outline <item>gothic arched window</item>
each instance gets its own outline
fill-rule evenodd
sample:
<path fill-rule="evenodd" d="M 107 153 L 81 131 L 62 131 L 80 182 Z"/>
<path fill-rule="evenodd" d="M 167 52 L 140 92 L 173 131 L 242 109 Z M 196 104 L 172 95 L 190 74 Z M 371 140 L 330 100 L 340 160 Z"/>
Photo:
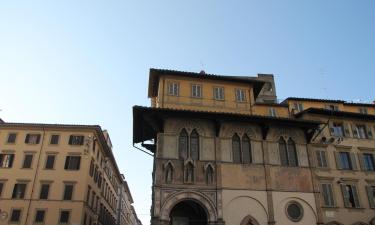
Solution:
<path fill-rule="evenodd" d="M 289 164 L 288 160 L 288 156 L 286 144 L 285 140 L 281 137 L 279 140 L 279 149 L 280 161 L 281 165 L 286 166 L 290 165 Z"/>
<path fill-rule="evenodd" d="M 245 134 L 242 138 L 242 157 L 243 155 L 242 163 L 247 164 L 251 163 L 252 161 L 251 148 L 250 141 L 249 137 Z"/>
<path fill-rule="evenodd" d="M 206 171 L 206 181 L 208 185 L 213 184 L 214 178 L 214 173 L 213 169 L 211 165 L 208 165 Z"/>
<path fill-rule="evenodd" d="M 238 135 L 236 133 L 232 138 L 232 145 L 233 159 L 233 163 L 241 163 L 241 152 L 240 139 Z"/>
<path fill-rule="evenodd" d="M 198 160 L 199 156 L 199 135 L 195 129 L 191 132 L 190 139 L 190 156 L 192 160 Z"/>
<path fill-rule="evenodd" d="M 188 155 L 188 134 L 185 129 L 182 129 L 179 136 L 178 148 L 179 154 L 179 158 L 184 160 L 187 159 Z"/>
<path fill-rule="evenodd" d="M 298 166 L 297 155 L 295 142 L 290 138 L 289 137 L 288 144 L 288 156 L 289 166 Z"/>

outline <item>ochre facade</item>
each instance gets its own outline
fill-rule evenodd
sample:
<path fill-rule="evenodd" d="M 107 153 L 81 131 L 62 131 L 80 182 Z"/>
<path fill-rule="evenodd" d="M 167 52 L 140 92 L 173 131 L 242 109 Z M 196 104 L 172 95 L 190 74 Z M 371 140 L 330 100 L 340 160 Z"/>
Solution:
<path fill-rule="evenodd" d="M 140 143 L 154 154 L 151 219 L 151 225 L 224 224 L 232 225 L 337 224 L 353 225 L 366 224 L 375 224 L 375 206 L 374 199 L 375 185 L 374 148 L 375 105 L 348 103 L 343 101 L 299 98 L 289 98 L 278 104 L 272 75 L 253 77 L 235 77 L 165 70 L 150 69 L 149 93 L 152 108 L 134 106 L 134 143 Z M 218 94 L 216 87 L 220 87 L 224 90 Z"/>

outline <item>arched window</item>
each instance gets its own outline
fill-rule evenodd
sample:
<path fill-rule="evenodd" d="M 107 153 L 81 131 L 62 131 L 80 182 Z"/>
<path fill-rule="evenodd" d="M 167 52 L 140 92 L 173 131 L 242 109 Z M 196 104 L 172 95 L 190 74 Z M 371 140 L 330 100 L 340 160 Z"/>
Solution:
<path fill-rule="evenodd" d="M 241 152 L 240 139 L 238 135 L 236 133 L 232 138 L 232 145 L 233 159 L 233 163 L 241 163 Z"/>
<path fill-rule="evenodd" d="M 167 166 L 166 165 L 165 174 L 165 183 L 172 183 L 173 177 L 173 168 L 171 164 L 169 162 Z"/>
<path fill-rule="evenodd" d="M 192 160 L 198 160 L 199 156 L 199 135 L 195 129 L 191 132 L 190 139 L 190 156 Z"/>
<path fill-rule="evenodd" d="M 213 184 L 214 177 L 214 173 L 213 169 L 211 165 L 208 165 L 206 171 L 206 181 L 208 185 Z"/>
<path fill-rule="evenodd" d="M 286 166 L 290 165 L 289 164 L 288 160 L 288 156 L 286 144 L 285 140 L 281 137 L 279 140 L 279 149 L 280 161 L 281 165 Z"/>
<path fill-rule="evenodd" d="M 193 183 L 194 179 L 194 167 L 190 161 L 185 167 L 185 182 L 188 183 Z"/>
<path fill-rule="evenodd" d="M 251 163 L 252 161 L 251 148 L 250 141 L 249 137 L 245 134 L 242 139 L 242 152 L 243 158 L 242 163 L 247 164 Z"/>
<path fill-rule="evenodd" d="M 184 160 L 187 159 L 188 153 L 188 134 L 184 128 L 183 130 L 181 130 L 179 137 L 179 143 L 178 147 L 179 153 L 179 158 Z"/>
<path fill-rule="evenodd" d="M 295 142 L 290 138 L 289 137 L 288 144 L 288 156 L 289 166 L 298 166 L 297 156 Z"/>

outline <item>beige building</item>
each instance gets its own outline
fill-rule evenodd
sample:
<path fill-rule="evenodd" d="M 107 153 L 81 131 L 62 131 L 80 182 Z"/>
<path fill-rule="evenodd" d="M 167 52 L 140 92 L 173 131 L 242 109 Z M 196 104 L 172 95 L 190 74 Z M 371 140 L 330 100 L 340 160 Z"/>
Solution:
<path fill-rule="evenodd" d="M 133 201 L 125 196 L 131 196 L 128 188 L 124 191 L 126 195 L 121 195 L 122 186 L 126 183 L 117 166 L 112 150 L 112 145 L 108 133 L 97 126 L 48 124 L 0 123 L 0 225 L 13 224 L 20 224 L 25 225 L 38 224 L 59 225 L 63 224 L 76 225 L 117 225 L 138 224 L 117 219 L 119 214 L 123 215 L 125 211 L 120 209 L 119 204 L 124 201 Z"/>
<path fill-rule="evenodd" d="M 154 154 L 151 218 L 151 225 L 204 225 L 208 224 L 249 225 L 280 225 L 293 224 L 300 225 L 323 224 L 374 224 L 375 213 L 374 209 L 374 158 L 375 146 L 372 137 L 375 104 L 356 104 L 340 101 L 294 98 L 289 98 L 278 104 L 272 75 L 259 75 L 255 77 L 236 77 L 166 70 L 151 69 L 148 94 L 151 99 L 151 107 L 134 106 L 133 111 L 134 126 L 133 143 L 139 143 Z"/>

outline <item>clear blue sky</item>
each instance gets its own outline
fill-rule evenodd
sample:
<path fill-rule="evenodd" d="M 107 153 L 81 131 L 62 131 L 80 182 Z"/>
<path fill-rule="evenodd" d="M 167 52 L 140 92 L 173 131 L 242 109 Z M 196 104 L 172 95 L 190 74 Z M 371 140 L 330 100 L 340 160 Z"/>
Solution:
<path fill-rule="evenodd" d="M 310 1 L 294 0 L 286 1 L 255 0 L 231 1 L 207 0 L 166 1 L 162 0 L 112 1 L 86 0 L 34 1 L 0 1 L 0 110 L 0 117 L 6 121 L 19 122 L 66 123 L 81 124 L 98 124 L 109 130 L 114 146 L 114 151 L 120 168 L 128 180 L 135 202 L 135 207 L 144 224 L 148 224 L 151 199 L 151 184 L 152 158 L 132 148 L 132 115 L 131 110 L 133 105 L 149 105 L 147 94 L 148 71 L 150 67 L 200 72 L 202 68 L 208 73 L 232 75 L 255 75 L 259 73 L 271 73 L 275 75 L 278 95 L 280 99 L 290 96 L 341 99 L 352 101 L 371 101 L 375 99 L 373 88 L 375 81 L 375 0 L 322 0 Z"/>

